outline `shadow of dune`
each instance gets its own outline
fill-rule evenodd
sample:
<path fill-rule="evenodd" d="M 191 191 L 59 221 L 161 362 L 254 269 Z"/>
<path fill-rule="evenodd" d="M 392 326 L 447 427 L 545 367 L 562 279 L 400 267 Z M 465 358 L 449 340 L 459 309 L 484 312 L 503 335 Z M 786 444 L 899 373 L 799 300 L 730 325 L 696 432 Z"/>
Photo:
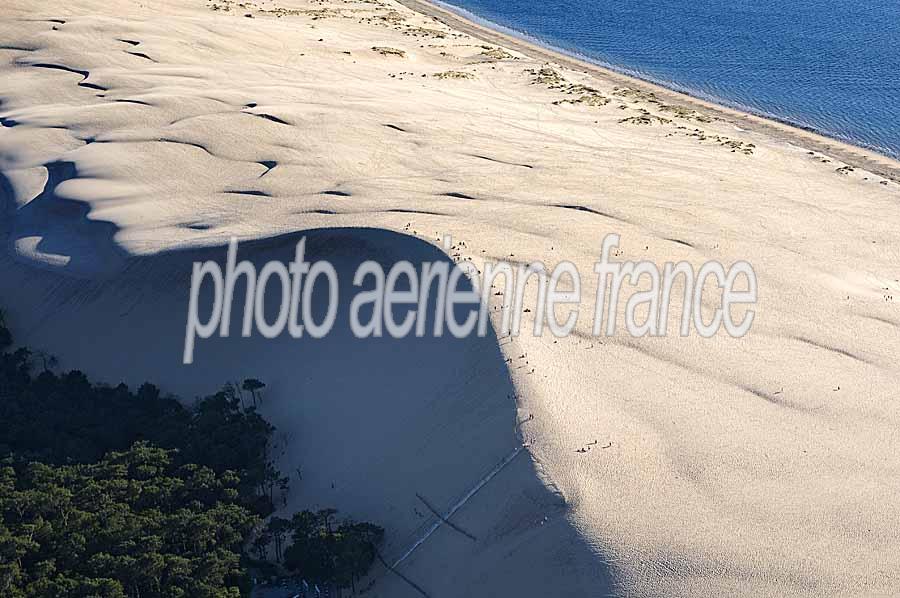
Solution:
<path fill-rule="evenodd" d="M 98 278 L 117 271 L 124 263 L 127 254 L 116 244 L 113 238 L 118 228 L 110 222 L 88 218 L 90 207 L 87 203 L 62 197 L 57 194 L 58 185 L 78 177 L 76 166 L 70 162 L 58 161 L 46 164 L 47 181 L 41 193 L 21 207 L 16 206 L 11 185 L 5 175 L 0 174 L 0 203 L 4 217 L 2 229 L 7 236 L 7 243 L 11 253 L 31 263 L 61 270 L 72 276 Z"/>
<path fill-rule="evenodd" d="M 87 80 L 90 76 L 90 72 L 88 71 L 76 69 L 63 65 L 48 63 L 30 63 L 29 66 L 36 68 L 38 68 L 63 71 L 79 75 L 83 79 L 76 84 L 81 87 L 102 91 L 108 91 L 108 88 L 94 83 L 87 82 Z"/>
<path fill-rule="evenodd" d="M 124 258 L 116 272 L 100 279 L 74 278 L 62 270 L 39 269 L 7 255 L 0 258 L 3 304 L 18 340 L 56 355 L 64 368 L 79 368 L 98 380 L 133 385 L 149 380 L 186 399 L 212 392 L 228 381 L 257 376 L 268 384 L 261 411 L 277 428 L 279 467 L 291 476 L 292 490 L 285 510 L 336 507 L 343 516 L 380 523 L 388 530 L 382 552 L 385 562 L 398 563 L 397 574 L 378 564 L 367 596 L 389 598 L 421 595 L 404 577 L 433 597 L 488 596 L 602 596 L 612 591 L 607 567 L 570 524 L 564 499 L 545 484 L 526 450 L 498 469 L 521 445 L 514 390 L 495 336 L 463 338 L 427 333 L 424 337 L 356 339 L 349 326 L 354 272 L 361 262 L 374 259 L 387 269 L 399 260 L 409 260 L 420 273 L 423 262 L 450 261 L 441 251 L 419 239 L 379 229 L 315 229 L 241 244 L 237 258 L 251 260 L 258 270 L 269 260 L 292 262 L 297 241 L 306 236 L 307 261 L 329 259 L 339 274 L 339 298 L 336 325 L 324 339 L 293 338 L 286 332 L 270 341 L 255 329 L 248 339 L 240 336 L 245 286 L 243 276 L 235 287 L 230 338 L 197 339 L 193 366 L 182 365 L 192 263 L 209 260 L 225 264 L 226 247 L 181 250 Z M 281 297 L 277 276 L 265 294 L 267 321 L 274 321 Z M 318 321 L 326 310 L 327 284 L 318 284 L 313 294 L 312 311 Z M 200 294 L 201 316 L 205 322 L 213 298 L 207 283 Z M 450 525 L 442 524 L 411 552 L 421 538 L 455 505 Z M 79 216 L 64 211 L 63 221 Z M 52 209 L 39 203 L 31 211 Z"/>

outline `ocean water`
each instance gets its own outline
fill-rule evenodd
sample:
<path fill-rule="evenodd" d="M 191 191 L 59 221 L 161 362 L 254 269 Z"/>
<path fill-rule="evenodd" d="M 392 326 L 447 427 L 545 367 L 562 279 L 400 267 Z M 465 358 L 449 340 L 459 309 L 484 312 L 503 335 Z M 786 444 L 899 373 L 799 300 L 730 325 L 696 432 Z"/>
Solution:
<path fill-rule="evenodd" d="M 900 0 L 451 0 L 443 5 L 573 55 L 700 97 L 798 125 L 900 159 Z"/>

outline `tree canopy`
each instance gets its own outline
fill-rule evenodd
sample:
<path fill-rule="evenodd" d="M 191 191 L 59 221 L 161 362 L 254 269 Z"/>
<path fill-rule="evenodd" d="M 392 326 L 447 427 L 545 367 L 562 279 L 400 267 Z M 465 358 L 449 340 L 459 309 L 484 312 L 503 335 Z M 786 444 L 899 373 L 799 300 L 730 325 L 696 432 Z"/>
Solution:
<path fill-rule="evenodd" d="M 271 441 L 275 428 L 256 412 L 265 383 L 251 377 L 187 406 L 147 382 L 134 392 L 125 385 L 94 384 L 81 372 L 54 373 L 55 361 L 49 354 L 16 348 L 0 311 L 0 485 L 0 596 L 14 598 L 206 598 L 245 596 L 249 589 L 248 566 L 292 572 L 317 583 L 350 588 L 370 568 L 385 531 L 376 525 L 350 521 L 334 524 L 335 509 L 298 513 L 287 519 L 272 516 L 266 526 L 262 519 L 274 513 L 276 492 L 287 495 L 289 479 L 278 471 L 271 456 Z M 254 405 L 244 406 L 242 391 L 250 391 Z M 260 560 L 254 562 L 244 550 L 252 549 Z"/>
<path fill-rule="evenodd" d="M 141 441 L 125 452 L 113 452 L 96 463 L 58 466 L 34 462 L 26 464 L 7 462 L 0 470 L 0 594 L 12 598 L 64 596 L 191 598 L 239 596 L 248 583 L 240 561 L 242 542 L 260 520 L 237 502 L 240 478 L 233 473 L 217 474 L 205 466 L 175 464 L 172 452 Z"/>

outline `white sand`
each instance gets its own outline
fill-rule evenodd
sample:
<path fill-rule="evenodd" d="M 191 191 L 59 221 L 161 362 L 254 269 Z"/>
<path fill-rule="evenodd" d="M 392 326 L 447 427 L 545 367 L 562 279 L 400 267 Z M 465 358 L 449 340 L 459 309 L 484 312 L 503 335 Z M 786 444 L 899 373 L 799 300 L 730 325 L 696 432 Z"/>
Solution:
<path fill-rule="evenodd" d="M 446 511 L 524 439 L 530 446 L 452 518 L 477 541 L 443 526 L 398 569 L 433 596 L 891 596 L 900 593 L 898 387 L 900 380 L 900 220 L 897 163 L 808 135 L 709 108 L 714 123 L 685 118 L 645 96 L 615 94 L 623 79 L 556 66 L 558 74 L 611 100 L 606 106 L 557 103 L 582 97 L 534 81 L 544 59 L 487 57 L 482 42 L 387 0 L 229 4 L 198 1 L 5 0 L 0 8 L 0 187 L 8 249 L 0 261 L 0 289 L 18 338 L 109 382 L 155 380 L 185 397 L 209 392 L 226 380 L 254 374 L 271 384 L 264 409 L 284 433 L 283 469 L 304 468 L 289 508 L 335 505 L 346 515 L 377 520 L 388 528 L 385 559 L 400 557 L 434 521 L 415 493 Z M 345 329 L 319 343 L 249 339 L 200 343 L 194 367 L 180 365 L 191 260 L 222 257 L 228 236 L 264 240 L 246 250 L 256 260 L 287 256 L 296 231 L 317 230 L 317 255 L 334 258 L 346 273 L 373 251 L 386 261 L 430 254 L 429 244 L 450 233 L 461 257 L 575 262 L 587 278 L 605 233 L 622 234 L 622 259 L 751 261 L 760 279 L 760 302 L 753 332 L 746 338 L 590 339 L 590 317 L 581 317 L 577 336 L 494 340 L 356 343 Z M 368 596 L 418 595 L 397 577 L 379 569 Z M 644 110 L 672 122 L 621 123 Z M 437 78 L 448 71 L 470 73 L 472 78 Z M 681 101 L 673 94 L 657 92 L 665 105 Z M 401 49 L 403 56 L 381 54 L 372 47 Z M 300 9 L 277 17 L 276 8 Z"/>

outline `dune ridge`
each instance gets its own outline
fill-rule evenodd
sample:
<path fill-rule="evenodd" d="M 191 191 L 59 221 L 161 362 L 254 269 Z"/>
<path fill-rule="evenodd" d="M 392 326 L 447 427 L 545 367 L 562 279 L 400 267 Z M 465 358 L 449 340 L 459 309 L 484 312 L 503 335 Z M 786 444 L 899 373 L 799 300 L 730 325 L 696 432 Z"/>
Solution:
<path fill-rule="evenodd" d="M 900 247 L 896 165 L 877 156 L 858 160 L 838 144 L 782 131 L 781 125 L 747 126 L 730 113 L 666 91 L 581 68 L 566 59 L 391 0 L 188 1 L 80 0 L 40 3 L 8 0 L 0 9 L 0 207 L 7 250 L 0 261 L 0 290 L 17 338 L 101 379 L 137 384 L 149 378 L 188 398 L 244 374 L 266 379 L 271 391 L 263 408 L 285 436 L 282 470 L 304 469 L 293 505 L 326 504 L 388 528 L 385 561 L 395 563 L 439 518 L 418 495 L 443 514 L 518 446 L 528 447 L 449 520 L 477 541 L 443 523 L 397 570 L 431 596 L 890 596 L 900 587 L 898 422 Z M 747 338 L 593 338 L 587 313 L 569 338 L 531 337 L 375 345 L 350 341 L 346 330 L 321 344 L 234 338 L 198 347 L 199 362 L 189 369 L 180 365 L 191 261 L 223 258 L 228 237 L 240 237 L 251 260 L 282 257 L 304 231 L 317 240 L 318 252 L 350 268 L 362 255 L 390 260 L 441 256 L 444 234 L 455 241 L 445 260 L 572 261 L 588 281 L 606 233 L 623 236 L 618 260 L 751 262 L 759 276 L 760 300 L 753 330 Z M 383 568 L 373 573 L 370 595 L 394 598 L 421 593 Z"/>

